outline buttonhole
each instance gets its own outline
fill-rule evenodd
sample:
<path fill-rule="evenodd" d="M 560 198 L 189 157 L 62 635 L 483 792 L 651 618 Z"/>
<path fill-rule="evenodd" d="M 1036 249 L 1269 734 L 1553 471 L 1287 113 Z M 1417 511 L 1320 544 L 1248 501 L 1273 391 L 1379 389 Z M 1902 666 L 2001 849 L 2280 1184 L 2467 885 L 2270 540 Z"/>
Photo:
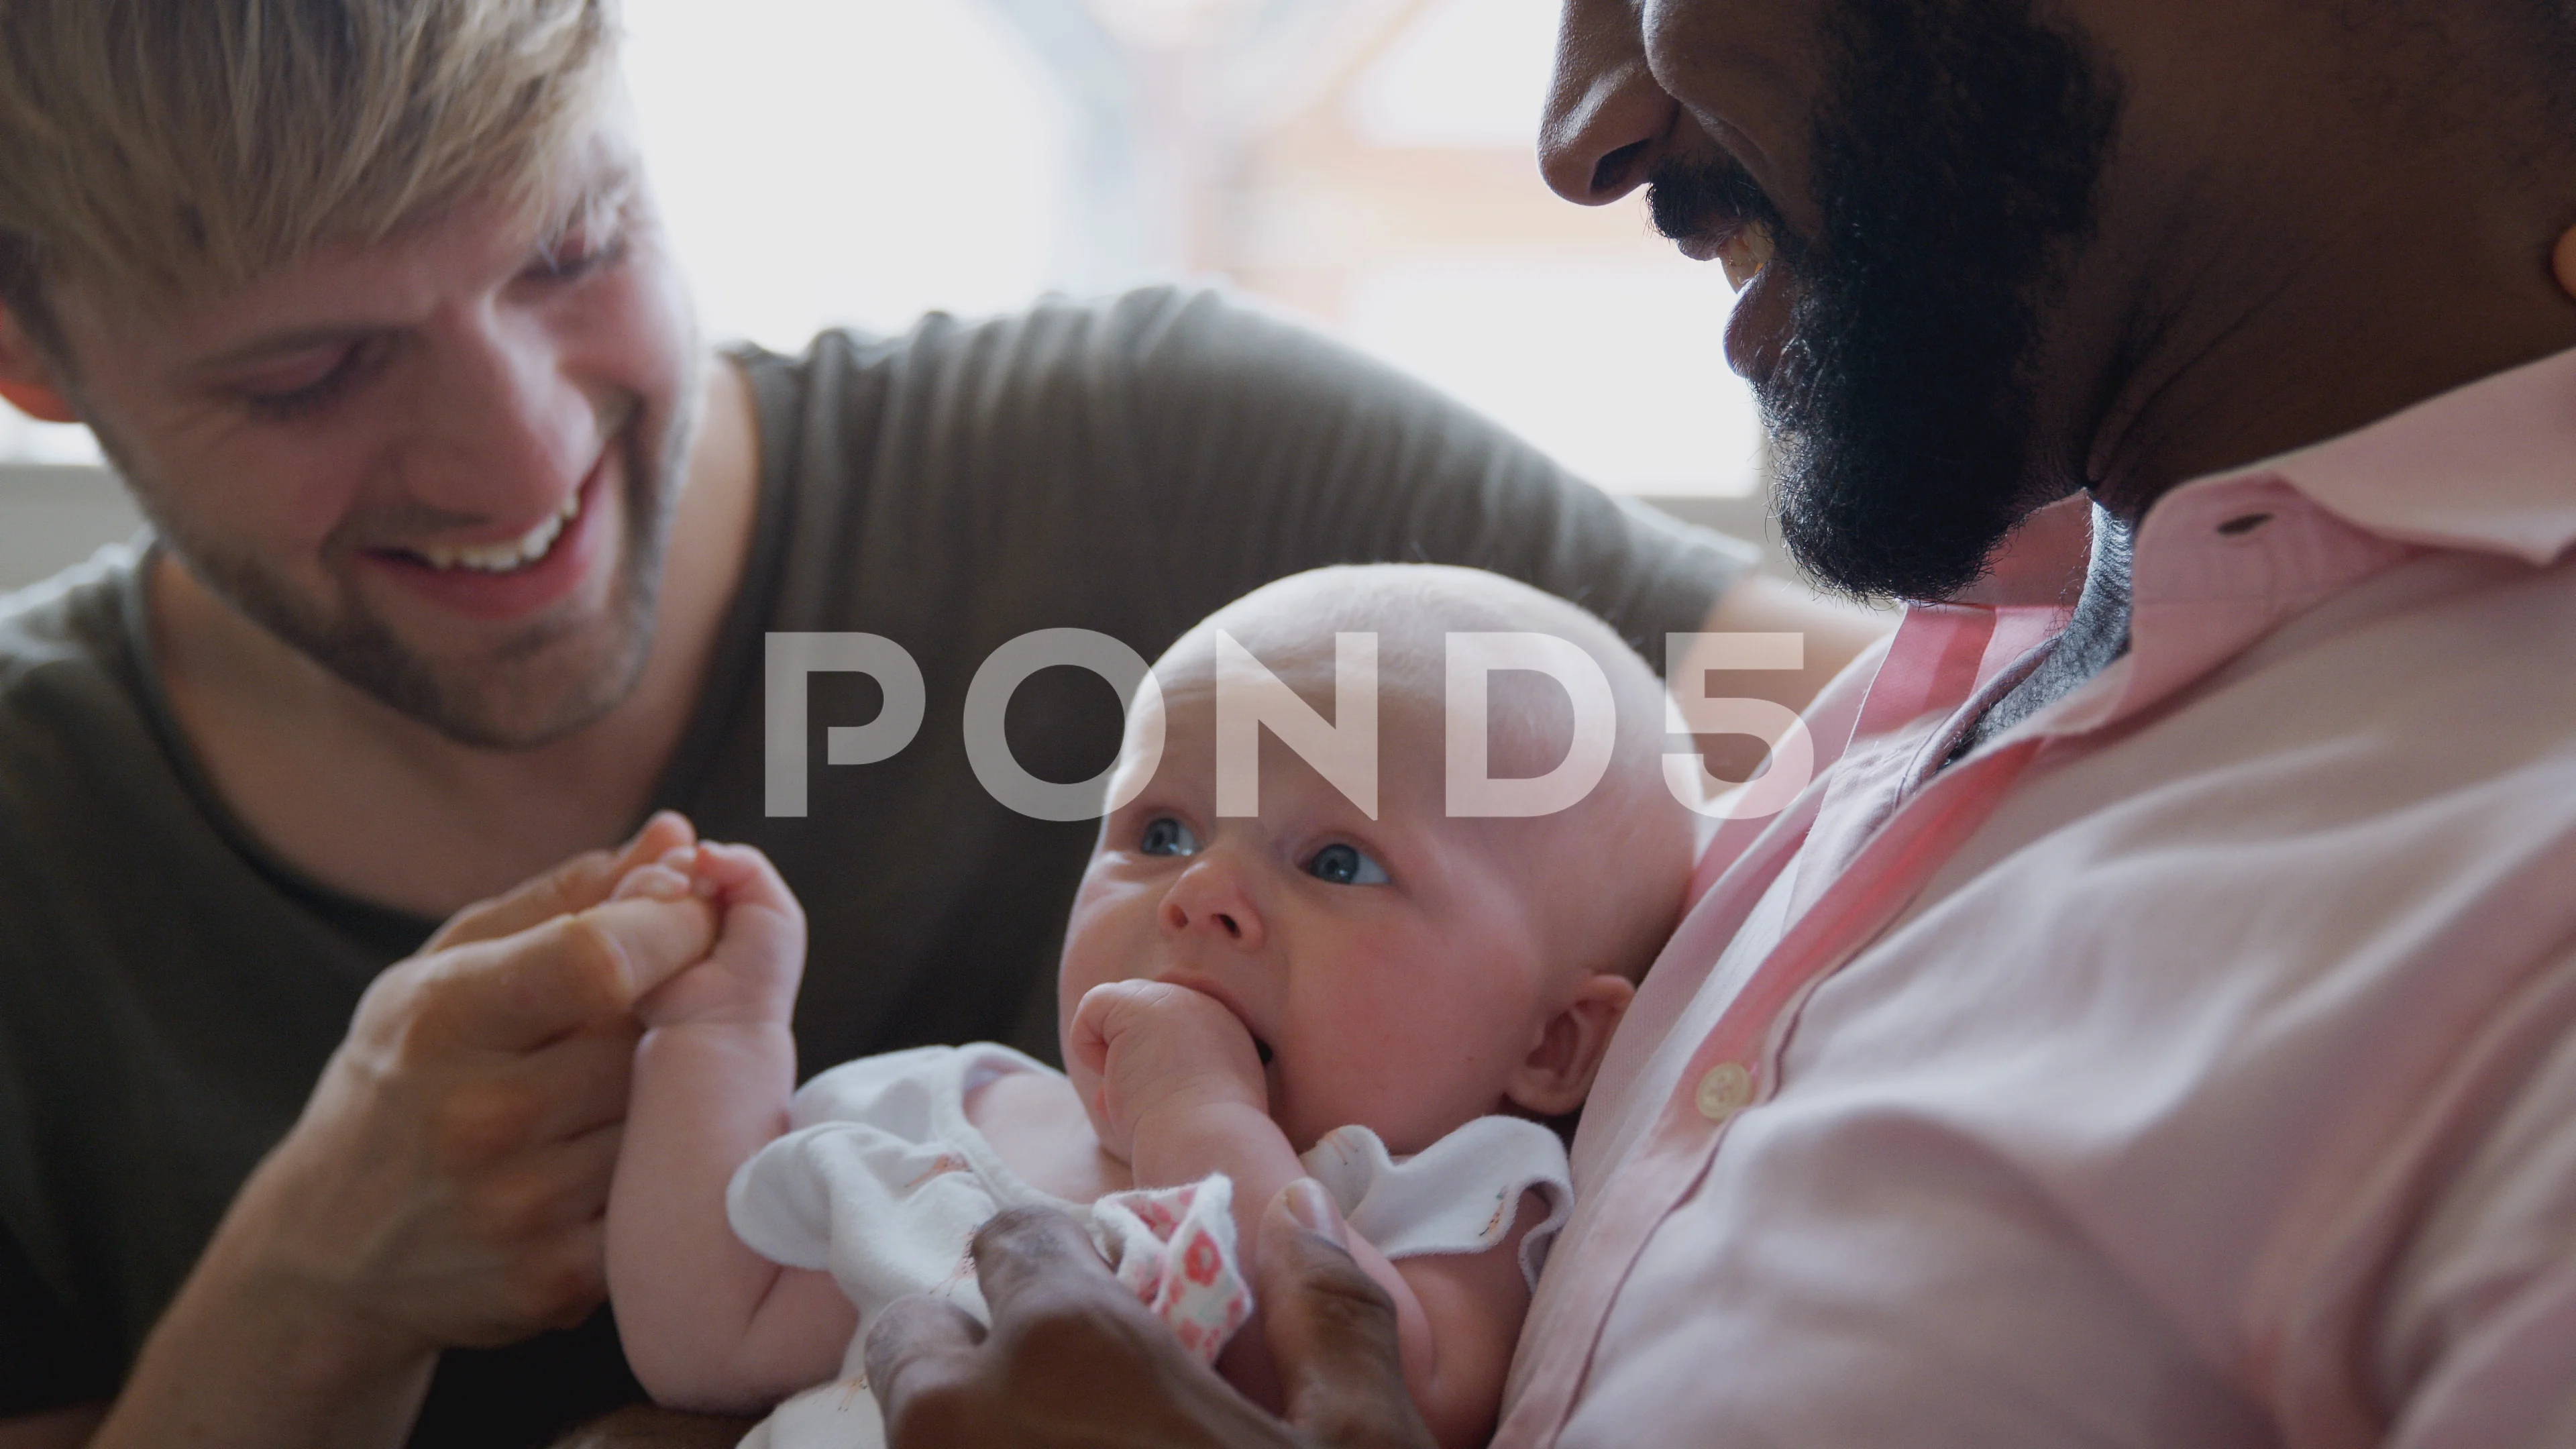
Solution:
<path fill-rule="evenodd" d="M 2267 512 L 2243 515 L 2226 521 L 2218 526 L 2217 531 L 2221 536 L 2238 537 L 2249 533 L 2271 521 L 2273 515 Z"/>

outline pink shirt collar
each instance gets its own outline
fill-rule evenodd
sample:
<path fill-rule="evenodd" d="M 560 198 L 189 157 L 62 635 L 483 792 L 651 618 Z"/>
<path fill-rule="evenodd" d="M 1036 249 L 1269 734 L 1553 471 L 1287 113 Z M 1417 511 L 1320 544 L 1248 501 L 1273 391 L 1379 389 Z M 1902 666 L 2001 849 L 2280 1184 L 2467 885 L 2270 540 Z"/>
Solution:
<path fill-rule="evenodd" d="M 2288 454 L 2252 471 L 2271 473 L 2355 526 L 2381 537 L 2416 544 L 2505 554 L 2535 565 L 2553 564 L 2576 540 L 2576 350 L 2551 356 L 2438 396 L 2348 435 Z"/>
<path fill-rule="evenodd" d="M 2363 532 L 2394 542 L 2495 553 L 2547 566 L 2576 544 L 2576 349 L 2465 385 L 2347 434 L 2245 467 L 2188 482 L 2157 501 L 2147 521 L 2198 496 L 2277 482 Z M 1972 607 L 2065 606 L 2080 589 L 2089 537 L 2089 504 L 2076 496 L 2037 511 L 1997 549 L 1985 577 L 1945 602 Z"/>
<path fill-rule="evenodd" d="M 2187 482 L 2156 502 L 2140 525 L 2136 547 L 2131 651 L 2094 680 L 2034 718 L 2030 727 L 2042 736 L 2080 733 L 2116 722 L 2164 700 L 2302 611 L 2427 548 L 2482 552 L 2545 567 L 2576 545 L 2576 352 L 2570 350 L 2467 385 L 2342 436 L 2240 469 Z M 1931 611 L 1990 608 L 2002 613 L 2063 611 L 2080 590 L 2090 504 L 2080 495 L 2036 512 L 1999 549 L 1984 580 Z"/>

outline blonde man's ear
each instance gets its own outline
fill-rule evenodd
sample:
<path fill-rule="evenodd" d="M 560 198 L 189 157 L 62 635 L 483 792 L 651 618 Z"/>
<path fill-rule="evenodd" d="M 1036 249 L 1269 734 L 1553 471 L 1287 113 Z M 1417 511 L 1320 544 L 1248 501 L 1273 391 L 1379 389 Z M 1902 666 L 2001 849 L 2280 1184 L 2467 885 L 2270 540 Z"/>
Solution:
<path fill-rule="evenodd" d="M 1599 973 L 1585 977 L 1543 1027 L 1539 1039 L 1512 1076 L 1506 1094 L 1512 1102 L 1525 1111 L 1542 1118 L 1560 1117 L 1583 1105 L 1612 1036 L 1635 996 L 1636 985 L 1617 975 Z"/>
<path fill-rule="evenodd" d="M 4 306 L 0 306 L 0 398 L 21 412 L 44 422 L 69 423 L 81 421 L 54 377 L 54 372 L 13 314 Z"/>

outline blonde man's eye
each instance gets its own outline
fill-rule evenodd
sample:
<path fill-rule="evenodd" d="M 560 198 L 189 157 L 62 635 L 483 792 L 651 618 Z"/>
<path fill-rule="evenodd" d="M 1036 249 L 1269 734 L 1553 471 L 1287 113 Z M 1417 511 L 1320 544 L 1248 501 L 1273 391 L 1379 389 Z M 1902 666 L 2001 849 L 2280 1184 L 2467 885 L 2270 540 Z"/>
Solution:
<path fill-rule="evenodd" d="M 292 421 L 322 411 L 359 380 L 373 361 L 376 349 L 354 344 L 345 349 L 331 366 L 313 381 L 284 390 L 249 390 L 241 394 L 242 405 L 254 416 L 270 421 Z"/>
<path fill-rule="evenodd" d="M 613 266 L 623 259 L 626 250 L 623 237 L 615 237 L 603 243 L 591 243 L 578 240 L 542 251 L 533 271 L 536 276 L 550 282 L 571 282 Z"/>

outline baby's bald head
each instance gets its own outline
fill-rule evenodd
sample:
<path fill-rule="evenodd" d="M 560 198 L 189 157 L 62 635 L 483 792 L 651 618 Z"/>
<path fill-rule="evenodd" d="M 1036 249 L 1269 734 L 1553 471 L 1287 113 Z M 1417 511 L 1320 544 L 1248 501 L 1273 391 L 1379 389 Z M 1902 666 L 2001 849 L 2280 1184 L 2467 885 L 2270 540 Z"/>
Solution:
<path fill-rule="evenodd" d="M 1337 634 L 1376 635 L 1381 810 L 1438 815 L 1443 833 L 1519 880 L 1529 905 L 1529 923 L 1552 960 L 1575 972 L 1641 976 L 1677 919 L 1693 856 L 1692 820 L 1664 783 L 1665 701 L 1661 684 L 1642 658 L 1606 622 L 1571 603 L 1499 575 L 1456 567 L 1402 564 L 1329 567 L 1278 580 L 1218 610 L 1167 651 L 1154 670 L 1174 709 L 1212 707 L 1218 633 L 1228 636 L 1320 713 L 1334 712 Z M 1566 809 L 1527 818 L 1472 818 L 1446 793 L 1451 635 L 1535 635 L 1569 643 L 1598 666 L 1614 706 L 1608 764 L 1597 785 Z M 1565 686 L 1543 673 L 1507 665 L 1486 676 L 1488 773 L 1501 782 L 1549 774 L 1576 748 L 1577 712 Z"/>

